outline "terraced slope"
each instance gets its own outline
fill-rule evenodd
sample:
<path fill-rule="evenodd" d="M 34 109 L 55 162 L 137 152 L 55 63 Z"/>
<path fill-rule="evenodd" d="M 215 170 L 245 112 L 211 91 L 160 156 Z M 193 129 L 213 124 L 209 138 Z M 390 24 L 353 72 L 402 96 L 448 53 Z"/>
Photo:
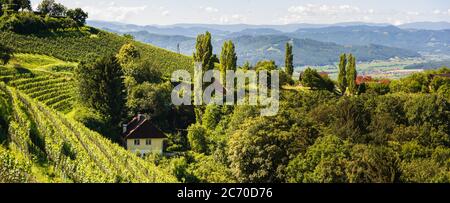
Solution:
<path fill-rule="evenodd" d="M 126 43 L 131 42 L 137 46 L 141 52 L 141 58 L 146 61 L 153 67 L 157 68 L 163 73 L 169 75 L 175 70 L 181 69 L 192 70 L 192 60 L 189 56 L 182 55 L 160 48 L 151 45 L 133 41 L 121 36 L 103 31 L 101 31 L 91 28 L 86 28 L 89 30 L 80 33 L 76 32 L 59 33 L 51 36 L 42 36 L 22 35 L 11 32 L 0 32 L 0 41 L 4 44 L 12 48 L 19 53 L 23 53 L 40 54 L 55 57 L 64 61 L 70 61 L 77 62 L 89 60 L 93 58 L 97 58 L 105 55 L 117 53 L 121 46 Z"/>
<path fill-rule="evenodd" d="M 158 168 L 154 165 L 139 158 L 118 145 L 113 143 L 99 134 L 90 130 L 81 124 L 73 120 L 67 118 L 62 114 L 31 98 L 15 88 L 6 86 L 4 83 L 0 83 L 0 91 L 1 101 L 6 101 L 7 105 L 0 105 L 0 107 L 9 109 L 9 116 L 2 115 L 9 118 L 9 128 L 8 132 L 13 146 L 15 146 L 22 152 L 30 157 L 45 157 L 48 164 L 53 166 L 59 175 L 63 178 L 62 182 L 176 182 L 176 178 L 171 175 L 164 170 Z"/>
<path fill-rule="evenodd" d="M 63 112 L 69 112 L 73 106 L 75 94 L 75 86 L 73 80 L 69 75 L 61 74 L 54 74 L 37 71 L 33 72 L 27 69 L 19 68 L 10 68 L 0 67 L 0 81 L 4 82 L 8 85 L 14 87 L 33 98 L 56 110 Z"/>

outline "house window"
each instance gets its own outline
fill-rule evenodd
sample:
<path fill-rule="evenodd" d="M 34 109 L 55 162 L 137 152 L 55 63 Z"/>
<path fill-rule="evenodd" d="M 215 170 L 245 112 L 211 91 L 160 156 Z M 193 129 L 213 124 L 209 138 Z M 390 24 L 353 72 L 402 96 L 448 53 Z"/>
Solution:
<path fill-rule="evenodd" d="M 134 145 L 140 145 L 140 141 L 141 140 L 138 139 L 134 140 Z"/>
<path fill-rule="evenodd" d="M 147 139 L 146 141 L 146 145 L 151 145 L 151 139 Z"/>

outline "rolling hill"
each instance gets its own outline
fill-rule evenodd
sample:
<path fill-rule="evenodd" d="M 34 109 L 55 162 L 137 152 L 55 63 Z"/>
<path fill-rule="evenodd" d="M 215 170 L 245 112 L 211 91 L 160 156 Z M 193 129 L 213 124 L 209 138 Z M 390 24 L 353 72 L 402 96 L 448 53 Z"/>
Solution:
<path fill-rule="evenodd" d="M 67 31 L 44 36 L 36 35 L 23 35 L 10 32 L 0 32 L 1 42 L 15 49 L 15 56 L 7 66 L 0 66 L 0 162 L 5 164 L 0 165 L 0 180 L 8 182 L 57 182 L 72 183 L 96 182 L 103 183 L 158 182 L 177 182 L 177 178 L 165 169 L 159 168 L 152 163 L 140 158 L 104 136 L 87 128 L 81 123 L 65 115 L 73 109 L 76 88 L 73 81 L 72 72 L 79 62 L 104 55 L 115 54 L 123 44 L 130 42 L 136 45 L 141 52 L 141 59 L 146 61 L 166 74 L 170 74 L 173 70 L 182 69 L 191 70 L 191 58 L 167 50 L 131 40 L 115 34 L 90 28 L 82 31 Z"/>
<path fill-rule="evenodd" d="M 403 49 L 403 52 L 417 52 L 423 55 L 450 55 L 450 33 L 447 22 L 421 22 L 395 26 L 387 24 L 366 23 L 362 22 L 355 22 L 332 24 L 299 24 L 277 25 L 247 25 L 243 24 L 229 25 L 197 24 L 181 24 L 161 26 L 143 26 L 106 22 L 89 21 L 89 23 L 96 27 L 108 29 L 111 31 L 121 33 L 132 33 L 140 41 L 153 44 L 176 52 L 178 43 L 182 53 L 191 55 L 192 53 L 195 36 L 206 31 L 210 31 L 216 43 L 214 45 L 216 51 L 220 50 L 221 42 L 226 39 L 234 39 L 247 36 L 266 36 L 270 35 L 274 40 L 271 44 L 276 44 L 279 38 L 286 37 L 296 39 L 308 39 L 323 42 L 330 42 L 345 46 L 351 46 L 355 47 L 360 46 L 380 45 L 382 46 Z M 324 60 L 320 61 L 305 59 L 308 65 L 312 65 L 325 64 L 329 61 L 326 57 L 327 53 L 316 52 L 316 54 L 325 56 Z M 379 58 L 362 55 L 358 57 L 371 59 L 382 60 L 384 57 Z M 249 45 L 236 43 L 239 52 L 240 47 L 246 47 Z M 238 58 L 253 58 L 241 53 Z M 283 61 L 278 58 L 274 58 L 278 63 Z M 404 57 L 400 53 L 396 57 Z M 260 57 L 265 57 L 265 55 L 257 55 Z M 240 51 L 247 53 L 247 50 Z"/>
<path fill-rule="evenodd" d="M 191 58 L 187 56 L 182 55 L 166 50 L 146 44 L 130 40 L 124 37 L 111 33 L 94 29 L 80 33 L 76 32 L 72 33 L 68 33 L 45 36 L 22 35 L 11 32 L 0 32 L 0 40 L 6 45 L 13 48 L 15 52 L 24 53 L 41 54 L 51 56 L 66 61 L 78 62 L 105 55 L 117 53 L 121 46 L 126 43 L 130 42 L 134 44 L 140 49 L 141 53 L 142 59 L 147 61 L 151 65 L 159 69 L 166 74 L 171 74 L 174 70 L 181 69 L 191 70 Z"/>
<path fill-rule="evenodd" d="M 336 26 L 332 27 L 305 29 L 300 29 L 292 33 L 287 34 L 288 36 L 298 38 L 307 38 L 327 42 L 332 42 L 347 45 L 358 45 L 377 44 L 387 46 L 400 48 L 419 52 L 437 54 L 450 54 L 450 30 L 406 30 L 393 26 L 350 26 L 346 27 L 340 26 Z"/>
<path fill-rule="evenodd" d="M 56 81 L 60 78 L 53 78 L 48 74 L 36 75 L 22 69 L 18 70 L 0 67 L 1 78 L 9 83 L 0 82 L 0 101 L 1 121 L 10 121 L 7 125 L 10 151 L 6 151 L 0 147 L 0 159 L 2 163 L 11 159 L 17 160 L 15 165 L 1 165 L 2 174 L 6 172 L 8 178 L 18 178 L 10 182 L 95 182 L 105 183 L 110 182 L 177 182 L 176 178 L 149 162 L 143 160 L 99 134 L 90 130 L 76 121 L 68 118 L 40 101 L 39 96 L 33 98 L 29 97 L 39 92 L 61 88 Z M 55 90 L 56 95 L 48 97 L 48 99 L 57 98 L 65 94 Z M 2 122 L 0 130 L 4 127 Z"/>
<path fill-rule="evenodd" d="M 284 64 L 284 57 L 285 43 L 290 41 L 294 43 L 294 54 L 298 56 L 294 60 L 295 65 L 321 65 L 334 64 L 341 53 L 350 52 L 354 53 L 360 61 L 382 60 L 397 57 L 416 57 L 421 55 L 413 51 L 372 44 L 364 45 L 353 45 L 345 46 L 334 43 L 315 41 L 317 40 L 292 38 L 284 35 L 252 35 L 249 34 L 226 37 L 213 40 L 214 52 L 220 53 L 222 44 L 226 40 L 231 40 L 235 43 L 239 64 L 243 64 L 246 60 L 254 64 L 258 61 L 263 59 L 274 60 L 280 65 Z M 138 40 L 168 49 L 176 51 L 179 45 L 181 53 L 188 54 L 192 54 L 195 46 L 195 38 L 177 35 L 178 36 L 169 36 L 153 34 L 143 31 L 130 33 Z M 259 33 L 256 31 L 246 30 L 247 33 Z M 270 34 L 273 30 L 268 29 L 263 29 Z"/>
<path fill-rule="evenodd" d="M 409 23 L 401 25 L 399 25 L 399 28 L 405 29 L 409 29 L 426 30 L 445 30 L 450 29 L 450 23 L 442 21 L 443 22 L 421 22 Z"/>

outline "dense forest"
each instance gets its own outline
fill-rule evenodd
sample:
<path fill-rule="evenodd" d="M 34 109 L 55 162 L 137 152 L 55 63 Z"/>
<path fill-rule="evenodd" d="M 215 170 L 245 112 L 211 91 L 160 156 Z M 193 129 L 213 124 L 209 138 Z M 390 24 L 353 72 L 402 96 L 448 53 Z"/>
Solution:
<path fill-rule="evenodd" d="M 0 25 L 0 140 L 0 182 L 110 182 L 123 183 L 134 182 L 242 183 L 450 183 L 450 69 L 445 67 L 414 74 L 399 80 L 358 76 L 357 53 L 347 53 L 335 56 L 338 66 L 338 77 L 336 81 L 309 67 L 296 78 L 293 77 L 295 58 L 306 56 L 297 55 L 295 47 L 303 45 L 285 41 L 284 65 L 265 60 L 239 66 L 234 41 L 225 41 L 219 55 L 213 54 L 212 35 L 208 32 L 197 36 L 195 53 L 189 57 L 137 42 L 129 35 L 121 36 L 89 27 L 71 13 L 76 11 L 86 19 L 88 14 L 78 9 L 71 10 L 51 0 L 44 0 L 38 7 L 38 12 L 33 12 L 28 1 L 17 8 L 1 0 L 3 10 Z M 238 105 L 228 106 L 209 104 L 197 106 L 174 106 L 171 101 L 171 93 L 176 83 L 167 78 L 175 70 L 182 69 L 190 71 L 194 62 L 200 63 L 203 70 L 219 70 L 223 74 L 230 70 L 280 71 L 280 110 L 276 116 L 265 117 L 258 114 L 263 106 Z M 121 145 L 121 125 L 138 113 L 147 115 L 155 126 L 168 135 L 164 153 L 139 156 L 128 151 Z M 44 25 L 22 32 L 19 28 L 27 24 L 38 19 Z M 51 19 L 57 19 L 58 26 L 49 28 Z M 76 22 L 67 26 L 68 21 Z"/>

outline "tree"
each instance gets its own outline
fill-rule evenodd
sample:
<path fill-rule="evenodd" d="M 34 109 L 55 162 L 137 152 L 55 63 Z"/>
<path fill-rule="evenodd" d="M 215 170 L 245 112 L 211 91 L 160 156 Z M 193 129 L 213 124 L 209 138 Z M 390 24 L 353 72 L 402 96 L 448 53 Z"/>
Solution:
<path fill-rule="evenodd" d="M 409 99 L 405 102 L 404 107 L 405 115 L 410 125 L 423 125 L 427 124 L 437 128 L 442 128 L 448 131 L 450 131 L 448 124 L 450 120 L 450 114 L 449 112 L 450 108 L 450 104 L 443 98 L 441 98 L 434 94 L 430 95 L 420 95 L 413 97 Z"/>
<path fill-rule="evenodd" d="M 450 101 L 450 84 L 445 84 L 447 85 L 444 85 L 440 87 L 439 88 L 437 92 L 438 95 L 443 98 L 447 99 L 447 101 Z"/>
<path fill-rule="evenodd" d="M 237 66 L 237 58 L 235 50 L 235 47 L 232 41 L 225 41 L 223 45 L 220 57 L 220 67 L 222 82 L 222 84 L 225 84 L 226 78 L 226 71 L 231 70 L 235 71 Z"/>
<path fill-rule="evenodd" d="M 255 64 L 255 69 L 257 72 L 265 70 L 266 71 L 270 73 L 270 71 L 275 70 L 279 69 L 278 68 L 275 62 L 276 61 L 270 60 L 265 60 L 257 62 L 256 66 Z"/>
<path fill-rule="evenodd" d="M 114 126 L 118 125 L 124 112 L 125 102 L 125 91 L 122 69 L 115 56 L 107 56 L 90 63 L 82 62 L 76 70 L 75 74 L 78 84 L 79 98 L 81 103 L 87 107 L 96 110 L 104 116 L 108 118 L 107 120 Z"/>
<path fill-rule="evenodd" d="M 126 103 L 128 108 L 131 112 L 131 115 L 135 115 L 138 113 L 143 113 L 149 115 L 156 122 L 158 122 L 159 126 L 166 125 L 167 117 L 171 109 L 171 105 L 170 101 L 172 88 L 170 83 L 166 83 L 154 84 L 147 82 L 145 82 L 132 87 L 127 97 L 127 101 Z"/>
<path fill-rule="evenodd" d="M 362 145 L 355 145 L 350 152 L 351 158 L 348 162 L 346 169 L 347 178 L 350 183 L 393 183 L 398 181 L 400 174 L 400 170 L 398 164 L 399 160 L 398 155 L 391 149 L 387 147 L 382 146 Z"/>
<path fill-rule="evenodd" d="M 357 76 L 356 63 L 356 59 L 351 53 L 348 57 L 347 70 L 347 74 L 346 76 L 349 93 L 350 95 L 354 95 L 356 94 L 358 89 L 357 87 L 356 80 Z"/>
<path fill-rule="evenodd" d="M 59 3 L 54 3 L 52 9 L 51 9 L 49 14 L 52 16 L 56 16 L 61 17 L 66 16 L 67 8 L 63 5 Z"/>
<path fill-rule="evenodd" d="M 0 43 L 0 60 L 2 61 L 3 65 L 6 65 L 12 57 L 13 55 L 13 49 L 10 48 Z"/>
<path fill-rule="evenodd" d="M 20 10 L 32 10 L 31 5 L 31 4 L 30 0 L 2 0 L 0 3 L 1 4 L 0 8 L 5 7 L 6 7 L 11 10 L 15 12 L 17 12 Z"/>
<path fill-rule="evenodd" d="M 81 8 L 77 8 L 75 9 L 71 9 L 67 10 L 66 14 L 67 16 L 68 17 L 75 21 L 79 27 L 84 26 L 86 24 L 86 20 L 88 17 L 88 13 L 83 11 Z"/>
<path fill-rule="evenodd" d="M 211 130 L 215 130 L 216 126 L 217 126 L 221 119 L 222 114 L 221 111 L 221 107 L 217 105 L 213 104 L 209 104 L 206 108 L 204 113 L 202 117 L 202 124 L 206 129 Z"/>
<path fill-rule="evenodd" d="M 365 109 L 365 100 L 359 97 L 351 98 L 346 97 L 337 102 L 335 106 L 333 115 L 335 115 L 333 130 L 337 135 L 345 139 L 348 139 L 355 143 L 367 143 L 367 139 L 366 135 L 367 133 L 367 129 L 370 123 L 371 119 L 370 113 L 366 107 Z"/>
<path fill-rule="evenodd" d="M 117 55 L 118 62 L 123 66 L 124 66 L 140 58 L 140 53 L 138 49 L 131 43 L 127 43 L 121 47 L 118 54 Z"/>
<path fill-rule="evenodd" d="M 51 11 L 52 7 L 55 2 L 54 0 L 44 0 L 38 5 L 37 10 L 37 11 L 45 15 L 49 14 Z"/>
<path fill-rule="evenodd" d="M 297 112 L 282 108 L 282 110 L 277 117 L 262 117 L 248 118 L 232 133 L 228 143 L 228 158 L 230 162 L 230 167 L 233 174 L 239 182 L 265 183 L 270 182 L 285 182 L 286 170 L 289 161 L 289 157 L 295 156 L 309 144 L 317 135 L 317 131 L 307 122 L 300 118 L 303 116 Z"/>
<path fill-rule="evenodd" d="M 136 38 L 131 34 L 123 34 L 123 37 L 127 38 L 129 40 L 133 40 Z"/>
<path fill-rule="evenodd" d="M 195 182 L 206 183 L 228 183 L 232 182 L 232 177 L 230 173 L 228 168 L 224 165 L 216 161 L 213 156 L 207 156 L 203 154 L 192 153 L 192 158 L 194 161 L 189 166 L 188 171 L 194 176 L 196 180 Z"/>
<path fill-rule="evenodd" d="M 447 167 L 443 167 L 438 163 L 432 159 L 415 159 L 407 162 L 405 161 L 402 162 L 401 167 L 402 170 L 401 181 L 407 183 L 448 183 L 450 180 L 450 175 L 449 171 Z"/>
<path fill-rule="evenodd" d="M 293 60 L 293 56 L 292 51 L 293 47 L 290 43 L 286 43 L 285 64 L 286 69 L 285 69 L 287 74 L 291 77 L 293 76 L 294 69 Z"/>
<path fill-rule="evenodd" d="M 333 91 L 334 89 L 334 84 L 330 79 L 326 77 L 322 77 L 315 69 L 307 68 L 303 73 L 301 82 L 304 86 L 309 87 L 312 89 L 319 90 L 324 90 Z"/>
<path fill-rule="evenodd" d="M 20 7 L 20 9 L 25 10 L 33 11 L 32 10 L 31 4 L 30 0 L 18 0 Z"/>
<path fill-rule="evenodd" d="M 207 142 L 208 131 L 201 124 L 197 123 L 192 125 L 188 128 L 188 139 L 191 150 L 198 153 L 207 153 L 208 149 Z"/>
<path fill-rule="evenodd" d="M 249 61 L 247 61 L 239 68 L 245 71 L 247 70 L 251 70 L 252 69 L 251 65 Z"/>
<path fill-rule="evenodd" d="M 291 75 L 290 75 L 285 71 L 284 70 L 279 72 L 279 84 L 282 85 L 292 85 L 294 84 L 294 80 L 293 80 Z"/>
<path fill-rule="evenodd" d="M 214 69 L 213 54 L 213 49 L 211 41 L 211 34 L 208 32 L 204 33 L 206 34 L 202 34 L 198 35 L 196 43 L 196 51 L 193 55 L 194 61 L 197 62 L 201 63 L 203 71 L 206 72 L 206 71 Z"/>
<path fill-rule="evenodd" d="M 300 154 L 290 162 L 287 168 L 287 181 L 293 183 L 343 183 L 348 181 L 345 171 L 346 165 L 349 158 L 350 148 L 349 143 L 343 141 L 336 136 L 327 136 L 318 138 L 314 144 L 308 148 L 305 154 Z"/>
<path fill-rule="evenodd" d="M 347 88 L 347 81 L 346 76 L 347 72 L 346 70 L 347 62 L 347 58 L 346 54 L 342 54 L 340 57 L 339 69 L 338 80 L 338 85 L 342 93 L 343 94 L 344 94 Z"/>
<path fill-rule="evenodd" d="M 59 3 L 57 3 L 53 0 L 43 0 L 38 6 L 37 10 L 41 13 L 45 15 L 56 16 L 65 16 L 66 14 L 67 8 L 63 5 Z"/>

